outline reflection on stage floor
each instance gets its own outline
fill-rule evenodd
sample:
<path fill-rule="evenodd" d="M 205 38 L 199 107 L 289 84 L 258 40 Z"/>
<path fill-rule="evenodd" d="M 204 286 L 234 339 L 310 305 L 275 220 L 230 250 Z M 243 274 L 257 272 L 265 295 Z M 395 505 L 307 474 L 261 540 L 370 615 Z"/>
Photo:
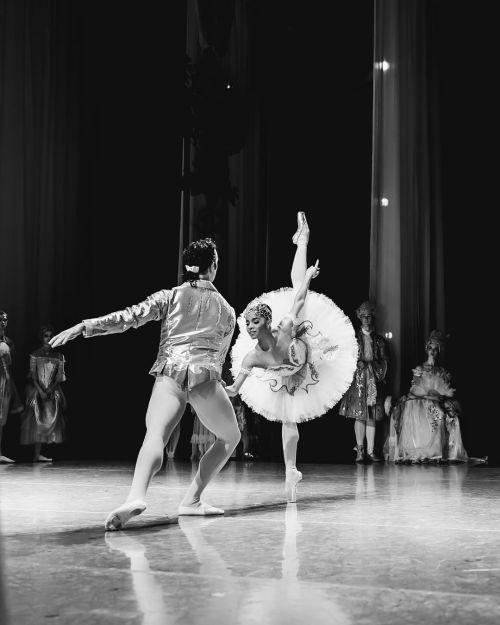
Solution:
<path fill-rule="evenodd" d="M 452 623 L 456 625 L 500 624 L 500 468 L 484 466 L 441 466 L 301 464 L 304 477 L 296 504 L 287 504 L 284 497 L 284 470 L 278 463 L 231 461 L 207 489 L 204 500 L 226 509 L 224 517 L 177 517 L 176 508 L 197 466 L 170 458 L 150 486 L 146 513 L 131 520 L 123 532 L 104 532 L 103 523 L 108 511 L 124 500 L 134 467 L 130 464 L 67 463 L 6 465 L 0 466 L 2 587 L 7 613 L 1 621 L 9 625 L 71 624 L 75 625 L 238 624 L 279 625 Z"/>

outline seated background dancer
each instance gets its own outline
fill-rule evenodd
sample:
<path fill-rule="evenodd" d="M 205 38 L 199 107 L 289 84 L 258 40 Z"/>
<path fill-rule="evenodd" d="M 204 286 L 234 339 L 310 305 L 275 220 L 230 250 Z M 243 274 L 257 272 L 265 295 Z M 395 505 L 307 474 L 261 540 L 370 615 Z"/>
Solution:
<path fill-rule="evenodd" d="M 304 212 L 298 212 L 298 228 L 291 241 L 297 246 L 291 272 L 292 288 L 284 288 L 264 294 L 252 301 L 238 318 L 239 334 L 231 352 L 234 383 L 225 388 L 230 397 L 238 393 L 253 411 L 272 421 L 282 422 L 282 442 L 286 472 L 285 491 L 288 502 L 296 501 L 297 486 L 303 475 L 295 466 L 299 436 L 297 424 L 321 416 L 336 404 L 349 387 L 356 366 L 358 349 L 353 327 L 348 317 L 327 296 L 309 290 L 310 281 L 319 274 L 319 262 L 307 269 L 307 249 L 309 238 L 309 229 Z M 271 326 L 272 318 L 280 320 L 276 329 Z"/>
<path fill-rule="evenodd" d="M 145 496 L 151 479 L 161 467 L 165 445 L 183 414 L 188 402 L 192 405 L 202 423 L 216 435 L 216 440 L 201 458 L 197 472 L 178 509 L 179 515 L 198 515 L 223 514 L 224 511 L 201 501 L 201 495 L 209 482 L 225 464 L 241 437 L 232 405 L 221 383 L 221 371 L 235 327 L 235 313 L 213 285 L 218 266 L 218 257 L 215 243 L 209 237 L 189 244 L 183 252 L 183 260 L 186 270 L 186 282 L 169 290 L 158 291 L 139 304 L 104 316 L 86 320 L 56 335 L 50 342 L 53 347 L 62 345 L 82 334 L 87 337 L 116 333 L 139 327 L 150 321 L 161 321 L 161 335 L 157 359 L 150 371 L 155 380 L 146 415 L 146 434 L 137 459 L 131 487 L 125 502 L 109 514 L 105 522 L 105 530 L 120 530 L 132 516 L 142 513 L 146 509 Z"/>
<path fill-rule="evenodd" d="M 487 462 L 487 458 L 470 458 L 463 444 L 460 425 L 461 407 L 455 396 L 455 389 L 451 387 L 451 374 L 440 362 L 445 342 L 445 334 L 438 330 L 433 330 L 425 344 L 426 360 L 413 369 L 413 376 L 409 393 L 401 397 L 392 409 L 390 423 L 390 433 L 388 443 L 388 460 L 403 463 L 452 462 L 466 462 L 470 460 L 475 463 Z"/>

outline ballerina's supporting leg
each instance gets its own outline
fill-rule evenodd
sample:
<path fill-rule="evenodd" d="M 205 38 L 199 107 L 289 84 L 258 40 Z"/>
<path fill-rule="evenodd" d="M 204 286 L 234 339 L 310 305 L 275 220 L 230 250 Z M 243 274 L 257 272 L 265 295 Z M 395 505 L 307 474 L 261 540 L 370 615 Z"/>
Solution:
<path fill-rule="evenodd" d="M 163 377 L 156 380 L 149 403 L 146 416 L 146 434 L 136 462 L 132 484 L 127 498 L 125 502 L 109 514 L 105 522 L 105 529 L 112 531 L 122 529 L 130 518 L 142 513 L 146 508 L 145 500 L 147 489 L 152 478 L 161 467 L 163 461 L 164 449 L 173 431 L 183 414 L 186 404 L 185 395 L 171 378 Z"/>
<path fill-rule="evenodd" d="M 283 451 L 286 470 L 286 476 L 285 489 L 287 501 L 292 502 L 296 502 L 297 484 L 302 478 L 302 473 L 296 469 L 296 459 L 299 436 L 298 428 L 296 423 L 282 423 L 282 433 Z"/>
<path fill-rule="evenodd" d="M 200 460 L 197 472 L 190 486 L 179 507 L 179 515 L 192 515 L 201 516 L 219 514 L 223 514 L 224 510 L 209 505 L 201 500 L 201 495 L 210 481 L 225 465 L 240 440 L 240 433 L 232 404 L 220 383 L 213 381 L 202 385 L 190 393 L 190 401 L 202 424 L 216 435 L 216 439 Z"/>

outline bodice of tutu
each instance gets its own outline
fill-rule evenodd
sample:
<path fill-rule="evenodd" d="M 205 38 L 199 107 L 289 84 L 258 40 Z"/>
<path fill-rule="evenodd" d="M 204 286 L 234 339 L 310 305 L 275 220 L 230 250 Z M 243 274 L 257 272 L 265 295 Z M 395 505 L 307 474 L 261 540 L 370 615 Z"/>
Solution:
<path fill-rule="evenodd" d="M 301 339 L 292 338 L 288 350 L 288 361 L 265 368 L 267 369 L 254 368 L 253 373 L 261 380 L 289 377 L 299 372 L 308 360 L 308 348 L 306 342 Z"/>
<path fill-rule="evenodd" d="M 436 394 L 443 396 L 452 397 L 456 391 L 450 385 L 450 375 L 448 371 L 441 367 L 430 367 L 422 365 L 417 367 L 413 371 L 413 376 L 412 385 L 410 390 L 413 395 L 419 396 L 426 396 Z"/>

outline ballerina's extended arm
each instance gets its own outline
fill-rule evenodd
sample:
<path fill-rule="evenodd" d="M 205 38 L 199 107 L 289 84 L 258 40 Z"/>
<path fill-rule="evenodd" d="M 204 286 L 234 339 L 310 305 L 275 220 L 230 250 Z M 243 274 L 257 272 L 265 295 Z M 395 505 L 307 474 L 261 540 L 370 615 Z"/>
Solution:
<path fill-rule="evenodd" d="M 242 364 L 240 371 L 232 385 L 225 387 L 225 390 L 229 397 L 236 396 L 245 380 L 251 373 L 252 368 L 255 366 L 255 359 L 254 355 L 253 350 L 247 353 L 243 359 Z"/>
<path fill-rule="evenodd" d="M 310 281 L 319 275 L 319 260 L 317 260 L 314 266 L 309 267 L 306 272 L 304 279 L 296 294 L 292 308 L 291 314 L 295 318 L 298 316 L 304 305 L 309 287 Z"/>

